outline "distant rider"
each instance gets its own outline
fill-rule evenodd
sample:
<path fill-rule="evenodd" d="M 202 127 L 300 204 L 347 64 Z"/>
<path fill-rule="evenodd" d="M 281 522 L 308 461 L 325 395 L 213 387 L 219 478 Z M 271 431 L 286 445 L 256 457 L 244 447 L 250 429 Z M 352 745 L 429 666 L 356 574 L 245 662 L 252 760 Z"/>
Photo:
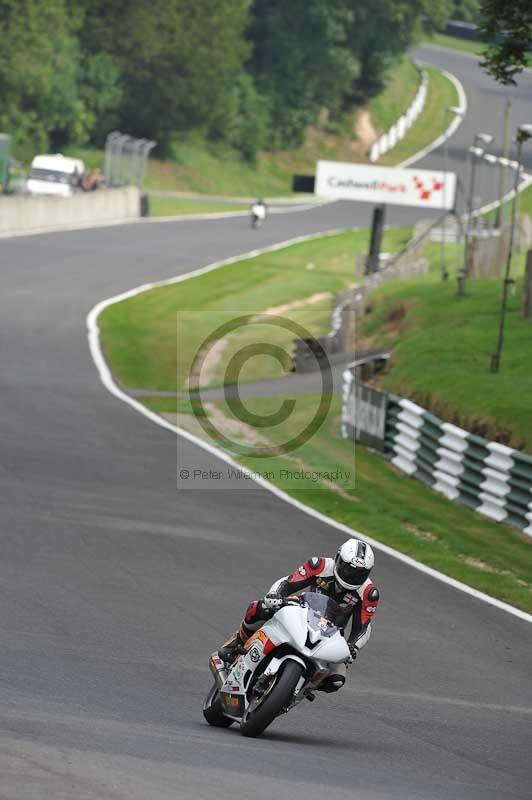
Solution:
<path fill-rule="evenodd" d="M 258 199 L 251 207 L 251 218 L 253 227 L 258 227 L 265 221 L 266 217 L 266 205 L 262 199 Z"/>
<path fill-rule="evenodd" d="M 284 604 L 285 598 L 305 590 L 322 593 L 334 599 L 340 606 L 341 618 L 338 623 L 342 633 L 351 619 L 351 629 L 347 641 L 352 659 L 356 658 L 358 652 L 369 640 L 371 632 L 371 622 L 379 601 L 379 591 L 369 578 L 374 562 L 374 554 L 369 544 L 357 539 L 349 539 L 339 549 L 335 558 L 323 557 L 314 557 L 308 560 L 290 575 L 276 581 L 264 598 L 251 602 L 238 630 L 218 651 L 219 657 L 230 664 L 242 650 L 248 638 Z M 345 665 L 336 665 L 334 673 L 318 688 L 328 692 L 338 691 L 345 682 Z"/>

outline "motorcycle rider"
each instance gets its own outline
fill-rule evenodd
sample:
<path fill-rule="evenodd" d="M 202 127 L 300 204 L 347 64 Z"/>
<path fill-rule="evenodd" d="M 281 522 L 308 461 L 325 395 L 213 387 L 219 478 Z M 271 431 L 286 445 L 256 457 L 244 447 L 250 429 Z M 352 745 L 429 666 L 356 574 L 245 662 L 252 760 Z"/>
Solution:
<path fill-rule="evenodd" d="M 290 575 L 282 578 L 275 582 L 265 597 L 253 601 L 249 606 L 239 628 L 219 650 L 218 655 L 225 662 L 232 663 L 250 636 L 284 604 L 284 599 L 305 590 L 322 593 L 334 599 L 340 607 L 339 627 L 343 632 L 350 619 L 352 627 L 347 640 L 352 660 L 356 658 L 358 652 L 369 640 L 371 633 L 371 622 L 379 602 L 379 592 L 369 576 L 374 564 L 374 555 L 370 545 L 360 540 L 352 538 L 342 544 L 334 558 L 324 557 L 314 557 L 306 561 Z M 335 665 L 334 673 L 319 686 L 320 690 L 328 692 L 338 691 L 345 682 L 345 664 Z"/>
<path fill-rule="evenodd" d="M 250 211 L 251 213 L 251 217 L 252 227 L 256 227 L 260 225 L 265 221 L 266 217 L 266 206 L 263 199 L 259 198 L 256 202 L 252 204 Z"/>

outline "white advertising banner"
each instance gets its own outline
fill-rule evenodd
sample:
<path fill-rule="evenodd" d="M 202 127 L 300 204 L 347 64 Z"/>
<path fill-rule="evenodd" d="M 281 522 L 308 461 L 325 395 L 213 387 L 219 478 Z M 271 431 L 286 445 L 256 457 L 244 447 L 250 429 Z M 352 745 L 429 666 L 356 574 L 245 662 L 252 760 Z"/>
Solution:
<path fill-rule="evenodd" d="M 456 175 L 452 172 L 447 172 L 374 166 L 363 164 L 326 161 L 318 161 L 315 182 L 315 194 L 322 197 L 367 202 L 375 204 L 388 204 L 414 206 L 442 210 L 448 210 L 454 208 L 456 185 Z"/>

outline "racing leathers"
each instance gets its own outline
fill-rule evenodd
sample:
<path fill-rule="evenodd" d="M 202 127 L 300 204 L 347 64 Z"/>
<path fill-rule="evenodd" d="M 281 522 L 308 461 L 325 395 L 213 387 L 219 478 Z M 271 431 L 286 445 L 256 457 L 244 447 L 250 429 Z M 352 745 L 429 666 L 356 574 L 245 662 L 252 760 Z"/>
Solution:
<path fill-rule="evenodd" d="M 337 581 L 334 574 L 334 559 L 326 557 L 313 557 L 306 561 L 290 575 L 280 579 L 273 584 L 266 598 L 253 601 L 247 609 L 238 631 L 219 651 L 220 657 L 226 660 L 232 660 L 237 651 L 258 628 L 275 613 L 275 607 L 269 606 L 268 598 L 272 593 L 283 598 L 299 593 L 304 590 L 322 593 L 332 598 L 339 604 L 342 613 L 338 622 L 343 635 L 350 621 L 351 629 L 346 639 L 353 659 L 357 653 L 369 640 L 371 633 L 371 621 L 375 613 L 379 599 L 379 591 L 369 577 L 356 589 L 345 589 Z M 328 688 L 322 687 L 326 691 L 336 691 L 345 681 L 345 665 L 337 665 Z"/>

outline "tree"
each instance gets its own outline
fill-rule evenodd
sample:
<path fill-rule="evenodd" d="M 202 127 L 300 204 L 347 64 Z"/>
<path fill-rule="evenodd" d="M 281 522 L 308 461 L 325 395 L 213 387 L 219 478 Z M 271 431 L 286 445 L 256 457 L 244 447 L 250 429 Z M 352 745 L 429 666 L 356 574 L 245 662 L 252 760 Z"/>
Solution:
<path fill-rule="evenodd" d="M 532 46 L 532 3 L 528 0 L 481 0 L 481 31 L 486 39 L 495 42 L 488 47 L 481 65 L 501 84 L 516 85 L 515 77 L 527 64 Z"/>
<path fill-rule="evenodd" d="M 116 66 L 120 75 L 121 99 L 119 106 L 119 123 L 129 134 L 157 139 L 160 153 L 167 151 L 173 136 L 198 127 L 206 132 L 223 129 L 231 104 L 231 96 L 242 72 L 249 50 L 244 38 L 244 30 L 247 24 L 249 0 L 152 0 L 148 3 L 144 0 L 86 0 L 84 31 L 84 48 L 89 53 L 104 53 Z"/>
<path fill-rule="evenodd" d="M 274 146 L 293 146 L 301 143 L 307 125 L 315 119 L 320 107 L 325 106 L 336 111 L 341 105 L 344 93 L 351 85 L 358 72 L 359 66 L 356 56 L 348 46 L 347 39 L 353 13 L 344 0 L 270 0 L 254 0 L 249 37 L 253 45 L 253 52 L 249 66 L 259 91 L 271 99 L 271 128 L 270 143 Z"/>
<path fill-rule="evenodd" d="M 478 23 L 479 15 L 479 0 L 453 0 L 450 11 L 450 19 L 454 20 Z"/>
<path fill-rule="evenodd" d="M 361 66 L 360 74 L 355 84 L 355 98 L 363 99 L 369 95 L 375 94 L 382 88 L 385 75 L 399 55 L 405 52 L 416 40 L 423 31 L 429 33 L 442 28 L 449 18 L 450 0 L 371 0 L 371 3 L 360 3 L 353 4 L 355 8 L 350 40 L 352 48 L 359 58 Z"/>
<path fill-rule="evenodd" d="M 0 0 L 0 38 L 2 45 L 0 52 L 0 129 L 13 134 L 15 148 L 47 149 L 50 139 L 60 142 L 68 138 L 79 117 L 79 100 L 77 90 L 77 75 L 79 52 L 73 25 L 67 14 L 63 0 Z"/>
<path fill-rule="evenodd" d="M 99 52 L 92 54 L 82 52 L 79 64 L 78 78 L 79 88 L 79 96 L 84 116 L 84 123 L 85 135 L 90 137 L 93 144 L 101 145 L 110 131 L 117 126 L 123 92 L 120 73 L 116 64 L 112 57 L 105 53 Z M 75 140 L 81 142 L 80 133 Z"/>

